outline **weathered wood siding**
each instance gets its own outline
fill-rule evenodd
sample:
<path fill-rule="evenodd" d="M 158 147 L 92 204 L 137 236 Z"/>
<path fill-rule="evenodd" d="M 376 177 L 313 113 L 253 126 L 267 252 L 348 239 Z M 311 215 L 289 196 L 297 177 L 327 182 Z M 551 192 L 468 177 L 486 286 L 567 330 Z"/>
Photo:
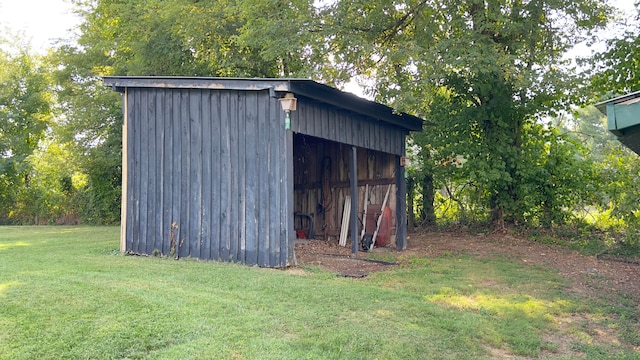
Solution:
<path fill-rule="evenodd" d="M 269 91 L 249 91 L 193 89 L 127 88 L 127 142 L 128 151 L 126 215 L 126 250 L 134 253 L 149 254 L 156 252 L 166 255 L 237 262 L 249 265 L 279 267 L 288 265 L 292 258 L 291 243 L 293 220 L 291 211 L 293 190 L 291 172 L 292 134 L 284 129 L 284 115 L 277 100 L 269 96 Z"/>
<path fill-rule="evenodd" d="M 298 109 L 292 113 L 293 120 L 291 128 L 294 132 L 317 137 L 341 143 L 397 155 L 404 156 L 404 144 L 407 131 L 399 127 L 358 114 L 305 98 L 300 98 L 298 104 Z"/>

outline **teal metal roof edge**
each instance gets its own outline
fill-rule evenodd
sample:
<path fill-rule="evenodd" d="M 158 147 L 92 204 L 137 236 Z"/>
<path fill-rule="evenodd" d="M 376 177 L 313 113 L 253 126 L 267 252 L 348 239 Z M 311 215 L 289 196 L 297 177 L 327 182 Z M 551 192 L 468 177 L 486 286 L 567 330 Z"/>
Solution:
<path fill-rule="evenodd" d="M 624 102 L 629 100 L 632 99 L 640 97 L 640 91 L 637 91 L 623 95 L 607 100 L 600 102 L 595 104 L 595 106 L 599 111 L 605 115 L 607 115 L 606 106 L 610 104 L 616 104 Z"/>
<path fill-rule="evenodd" d="M 640 91 L 636 91 L 628 94 L 617 97 L 595 104 L 599 111 L 607 116 L 607 124 L 608 130 L 616 136 L 621 143 L 629 148 L 636 153 L 640 155 L 640 109 L 638 105 L 640 102 Z"/>

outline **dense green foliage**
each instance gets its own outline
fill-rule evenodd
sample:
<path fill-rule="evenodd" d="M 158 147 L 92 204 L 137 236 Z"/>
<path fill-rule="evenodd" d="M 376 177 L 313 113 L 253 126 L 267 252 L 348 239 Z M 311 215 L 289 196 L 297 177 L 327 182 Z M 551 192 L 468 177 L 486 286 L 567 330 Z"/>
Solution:
<path fill-rule="evenodd" d="M 532 2 L 455 0 L 434 2 L 395 2 L 368 0 L 366 6 L 358 2 L 338 2 L 332 11 L 345 35 L 335 39 L 336 47 L 349 55 L 343 67 L 353 66 L 373 79 L 378 99 L 423 115 L 428 121 L 424 133 L 413 136 L 417 156 L 423 157 L 417 174 L 423 190 L 436 188 L 423 180 L 434 179 L 449 183 L 449 189 L 465 189 L 452 194 L 463 202 L 470 202 L 476 215 L 487 213 L 479 219 L 518 222 L 526 221 L 536 213 L 535 220 L 548 223 L 558 218 L 563 207 L 572 207 L 578 196 L 555 196 L 560 194 L 577 193 L 575 180 L 579 180 L 582 165 L 570 160 L 581 155 L 578 148 L 556 135 L 553 130 L 539 125 L 541 119 L 563 108 L 572 98 L 576 81 L 562 54 L 592 31 L 604 25 L 609 9 L 598 1 L 550 1 Z M 450 166 L 448 171 L 430 173 L 443 164 L 447 164 L 456 158 L 463 161 L 459 166 Z M 568 156 L 563 165 L 554 168 L 554 174 L 547 174 L 561 156 Z M 571 183 L 563 183 L 575 173 Z M 429 211 L 422 215 L 429 219 Z"/>
<path fill-rule="evenodd" d="M 259 1 L 121 1 L 103 0 L 99 1 L 75 1 L 76 7 L 84 20 L 77 43 L 61 46 L 49 59 L 55 66 L 53 77 L 61 116 L 56 123 L 56 138 L 70 148 L 86 177 L 86 185 L 77 191 L 75 201 L 82 221 L 95 224 L 113 224 L 119 221 L 121 177 L 121 100 L 118 94 L 102 85 L 101 76 L 110 75 L 232 76 L 247 77 L 310 76 L 318 59 L 305 61 L 307 43 L 303 40 L 314 25 L 313 19 L 314 11 L 308 1 L 297 1 L 286 6 L 275 6 Z M 287 27 L 271 21 L 273 19 L 288 19 Z M 266 41 L 270 37 L 281 38 L 280 42 Z M 289 34 L 296 34 L 300 38 L 295 41 Z"/>
<path fill-rule="evenodd" d="M 16 219 L 23 222 L 28 217 L 37 217 L 43 211 L 42 195 L 34 182 L 38 181 L 33 162 L 30 158 L 45 135 L 45 131 L 51 120 L 51 93 L 48 80 L 39 59 L 32 56 L 18 43 L 5 40 L 6 47 L 0 47 L 0 213 L 0 223 Z"/>
<path fill-rule="evenodd" d="M 150 257 L 146 258 L 118 255 L 118 227 L 0 227 L 0 359 L 51 359 L 55 358 L 106 359 L 361 359 L 490 359 L 495 357 L 622 359 L 637 359 L 639 308 L 624 294 L 613 290 L 606 301 L 581 297 L 566 291 L 566 282 L 551 270 L 502 258 L 480 259 L 467 256 L 407 259 L 402 266 L 361 279 L 342 278 L 318 269 L 273 270 L 208 262 Z M 591 279 L 597 288 L 598 277 Z"/>
<path fill-rule="evenodd" d="M 607 46 L 605 51 L 597 53 L 591 58 L 586 60 L 591 65 L 590 70 L 592 74 L 591 87 L 595 96 L 600 97 L 607 92 L 616 95 L 620 95 L 631 92 L 640 90 L 640 10 L 640 2 L 635 1 L 635 6 L 637 11 L 634 18 L 623 18 L 619 20 L 624 31 L 621 35 L 607 40 L 606 43 Z"/>
<path fill-rule="evenodd" d="M 634 89 L 638 81 L 636 57 L 637 28 L 631 23 L 619 38 L 609 40 L 605 51 L 594 56 L 587 71 L 580 72 L 564 56 L 573 45 L 589 39 L 617 16 L 607 4 L 594 0 L 494 1 L 462 0 L 428 1 L 359 0 L 319 2 L 300 0 L 285 2 L 266 0 L 155 0 L 149 1 L 73 0 L 74 7 L 83 20 L 76 40 L 62 44 L 43 59 L 18 46 L 2 55 L 2 82 L 0 110 L 3 126 L 0 135 L 0 182 L 1 222 L 26 223 L 60 222 L 117 223 L 119 218 L 121 170 L 121 96 L 101 84 L 101 75 L 161 75 L 263 77 L 310 77 L 338 87 L 353 79 L 360 81 L 368 94 L 377 100 L 426 118 L 424 132 L 412 134 L 408 149 L 414 160 L 408 170 L 411 212 L 426 227 L 449 222 L 556 226 L 575 222 L 588 212 L 599 226 L 620 229 L 638 222 L 637 159 L 619 146 L 602 125 L 602 115 L 593 108 L 575 109 L 583 102 Z"/>

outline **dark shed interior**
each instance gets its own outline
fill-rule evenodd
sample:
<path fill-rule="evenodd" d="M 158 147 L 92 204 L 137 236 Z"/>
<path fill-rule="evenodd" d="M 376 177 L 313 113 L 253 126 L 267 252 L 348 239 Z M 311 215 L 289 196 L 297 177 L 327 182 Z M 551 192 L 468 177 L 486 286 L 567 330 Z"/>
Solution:
<path fill-rule="evenodd" d="M 349 152 L 350 146 L 319 138 L 300 134 L 294 134 L 294 193 L 295 229 L 305 231 L 304 236 L 309 236 L 309 225 L 313 223 L 312 233 L 316 239 L 335 239 L 340 235 L 343 212 L 346 196 L 350 195 Z M 394 215 L 396 211 L 396 171 L 394 155 L 365 148 L 357 148 L 359 222 L 362 223 L 365 196 L 365 192 L 368 188 L 368 205 L 377 205 L 381 208 L 387 189 L 391 186 L 388 205 Z M 392 237 L 396 232 L 396 219 L 392 218 Z"/>

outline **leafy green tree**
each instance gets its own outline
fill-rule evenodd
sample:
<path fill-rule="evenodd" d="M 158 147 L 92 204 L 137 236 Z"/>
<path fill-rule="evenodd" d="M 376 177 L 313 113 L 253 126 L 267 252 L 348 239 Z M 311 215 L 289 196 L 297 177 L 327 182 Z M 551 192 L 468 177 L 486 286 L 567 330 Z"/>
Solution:
<path fill-rule="evenodd" d="M 640 158 L 635 154 L 620 144 L 612 135 L 608 133 L 599 139 L 596 135 L 592 146 L 594 157 L 598 160 L 601 189 L 600 208 L 603 213 L 608 214 L 620 223 L 614 221 L 606 224 L 634 236 L 626 236 L 626 241 L 634 242 L 638 245 L 637 231 L 640 227 L 640 190 L 637 183 L 640 178 Z M 617 25 L 626 28 L 621 36 L 615 37 L 606 42 L 606 50 L 595 54 L 588 62 L 591 66 L 591 79 L 590 88 L 592 98 L 599 99 L 608 98 L 640 90 L 640 26 L 640 2 L 636 1 L 635 6 L 636 11 L 635 18 L 629 23 Z M 593 107 L 586 107 L 579 115 L 580 125 L 591 122 L 588 113 L 593 112 Z M 605 117 L 601 115 L 601 120 L 606 122 Z"/>
<path fill-rule="evenodd" d="M 610 9 L 599 1 L 589 0 L 577 2 L 568 0 L 518 1 L 447 0 L 441 1 L 357 1 L 339 1 L 325 12 L 328 24 L 338 29 L 341 36 L 330 39 L 331 49 L 335 51 L 336 65 L 339 74 L 364 74 L 373 80 L 372 91 L 380 100 L 426 117 L 429 122 L 423 138 L 416 138 L 421 148 L 430 151 L 426 157 L 441 165 L 458 156 L 464 156 L 465 164 L 454 171 L 477 190 L 473 198 L 490 214 L 489 218 L 497 222 L 524 220 L 528 205 L 526 201 L 529 176 L 522 175 L 540 163 L 540 159 L 531 159 L 524 145 L 541 135 L 534 125 L 555 109 L 567 106 L 574 95 L 576 81 L 568 63 L 561 59 L 564 53 L 606 22 Z"/>
<path fill-rule="evenodd" d="M 311 74 L 311 32 L 317 31 L 318 21 L 312 2 L 305 0 L 295 0 L 287 2 L 268 0 L 150 0 L 123 1 L 109 0 L 75 0 L 75 5 L 85 21 L 80 27 L 81 33 L 78 50 L 89 57 L 99 75 L 160 75 L 261 77 L 294 76 L 302 73 Z"/>
<path fill-rule="evenodd" d="M 0 39 L 0 58 L 0 222 L 32 222 L 34 199 L 29 193 L 33 182 L 30 162 L 26 160 L 34 151 L 43 137 L 51 119 L 51 93 L 46 73 L 38 59 L 30 54 L 27 45 L 21 44 L 19 40 Z M 24 208 L 29 210 L 22 212 L 17 208 Z"/>
<path fill-rule="evenodd" d="M 73 0 L 77 12 L 85 21 L 80 25 L 78 43 L 61 46 L 50 60 L 58 66 L 55 75 L 61 117 L 57 133 L 63 142 L 74 144 L 74 151 L 88 177 L 87 186 L 79 195 L 82 199 L 84 220 L 93 223 L 114 223 L 119 219 L 121 168 L 121 102 L 118 94 L 102 85 L 101 76 L 110 75 L 215 76 L 256 77 L 309 76 L 320 67 L 324 55 L 316 56 L 310 43 L 321 39 L 311 33 L 318 32 L 319 20 L 318 15 L 310 0 L 293 0 L 288 2 L 255 0 Z"/>
<path fill-rule="evenodd" d="M 86 186 L 80 187 L 74 197 L 77 203 L 74 207 L 79 213 L 83 221 L 93 224 L 111 224 L 119 222 L 119 214 L 121 183 L 121 144 L 122 118 L 121 99 L 119 94 L 104 86 L 100 78 L 100 66 L 93 61 L 94 54 L 89 54 L 75 47 L 64 46 L 51 55 L 51 62 L 58 65 L 53 77 L 56 85 L 57 111 L 60 115 L 54 127 L 55 138 L 68 152 L 70 156 L 69 161 L 73 161 L 81 173 L 87 176 Z M 118 175 L 106 177 L 105 173 Z"/>
<path fill-rule="evenodd" d="M 606 94 L 619 95 L 640 90 L 640 26 L 640 2 L 636 1 L 635 6 L 636 10 L 635 21 L 628 24 L 619 24 L 626 28 L 623 34 L 619 37 L 615 37 L 606 41 L 606 50 L 602 52 L 597 53 L 591 58 L 586 60 L 591 66 L 590 73 L 593 75 L 591 81 L 591 86 L 594 96 L 599 98 Z"/>
<path fill-rule="evenodd" d="M 67 146 L 61 145 L 54 141 L 51 137 L 48 136 L 40 142 L 38 147 L 26 160 L 30 167 L 31 182 L 29 188 L 21 188 L 21 200 L 14 209 L 18 216 L 22 215 L 34 219 L 36 224 L 77 224 L 79 219 L 79 212 L 76 205 L 78 190 L 84 187 L 84 177 L 77 166 Z"/>
<path fill-rule="evenodd" d="M 640 229 L 640 163 L 636 154 L 621 146 L 610 146 L 604 160 L 600 165 L 600 180 L 603 189 L 601 201 L 600 205 L 602 210 L 610 212 L 612 217 L 620 219 L 631 229 Z"/>

